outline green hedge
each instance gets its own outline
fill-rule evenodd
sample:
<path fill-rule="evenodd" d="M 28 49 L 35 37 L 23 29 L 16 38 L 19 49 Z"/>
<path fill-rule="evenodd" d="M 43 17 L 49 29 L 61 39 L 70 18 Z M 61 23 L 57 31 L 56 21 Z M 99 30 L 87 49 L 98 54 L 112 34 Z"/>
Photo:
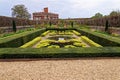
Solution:
<path fill-rule="evenodd" d="M 42 49 L 28 48 L 23 49 L 21 48 L 1 48 L 0 51 L 0 58 L 3 59 L 7 59 L 22 58 L 69 58 L 84 57 L 120 57 L 120 47 L 103 47 L 95 48 L 97 47 L 93 47 L 89 48 L 60 48 L 56 49 L 52 48 L 48 49 L 50 48 L 40 48 Z"/>
<path fill-rule="evenodd" d="M 38 36 L 46 30 L 44 29 L 39 29 L 41 30 L 29 31 L 25 32 L 18 34 L 17 34 L 10 36 L 0 39 L 0 48 L 5 48 L 14 47 L 18 47 L 33 39 Z"/>
<path fill-rule="evenodd" d="M 113 46 L 120 46 L 120 39 L 115 37 L 112 37 L 112 36 L 100 33 L 89 31 L 91 30 L 79 29 L 75 29 L 78 31 L 83 35 L 84 35 L 90 38 L 91 39 L 95 42 L 103 46 L 107 46 L 105 47 L 110 46 L 112 47 Z"/>
<path fill-rule="evenodd" d="M 61 31 L 70 30 L 77 30 L 74 28 L 46 28 L 46 30 L 57 30 Z"/>

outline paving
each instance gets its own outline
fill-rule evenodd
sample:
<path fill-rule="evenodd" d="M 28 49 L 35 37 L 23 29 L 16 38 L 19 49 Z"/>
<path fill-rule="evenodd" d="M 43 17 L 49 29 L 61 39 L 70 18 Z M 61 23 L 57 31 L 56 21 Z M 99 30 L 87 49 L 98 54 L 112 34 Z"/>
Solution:
<path fill-rule="evenodd" d="M 79 58 L 77 59 L 31 59 L 25 60 L 27 59 L 21 60 L 0 60 L 0 80 L 120 80 L 120 58 Z"/>

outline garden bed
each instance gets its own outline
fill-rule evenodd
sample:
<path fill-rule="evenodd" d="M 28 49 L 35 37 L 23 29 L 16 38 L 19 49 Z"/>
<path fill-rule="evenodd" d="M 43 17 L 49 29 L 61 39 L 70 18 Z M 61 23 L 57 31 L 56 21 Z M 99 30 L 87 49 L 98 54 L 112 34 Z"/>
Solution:
<path fill-rule="evenodd" d="M 94 32 L 86 31 L 88 30 L 72 29 L 65 29 L 61 28 L 60 31 L 57 27 L 57 29 L 53 29 L 54 28 L 50 29 L 42 29 L 34 31 L 19 34 L 8 37 L 5 38 L 0 40 L 0 57 L 1 59 L 14 58 L 67 58 L 84 57 L 120 57 L 120 50 L 119 39 L 114 38 L 106 35 L 101 35 Z M 64 36 L 63 38 L 66 36 L 72 37 L 70 38 L 61 39 L 53 40 L 55 39 L 50 39 L 51 36 L 56 36 L 54 35 L 60 36 L 57 38 Z M 107 46 L 116 46 L 114 47 L 105 47 Z M 102 40 L 103 38 L 103 42 Z M 102 47 L 101 45 L 102 43 Z M 21 45 L 21 49 L 20 47 Z M 98 43 L 100 44 L 97 44 Z M 15 48 L 12 48 L 13 47 Z"/>

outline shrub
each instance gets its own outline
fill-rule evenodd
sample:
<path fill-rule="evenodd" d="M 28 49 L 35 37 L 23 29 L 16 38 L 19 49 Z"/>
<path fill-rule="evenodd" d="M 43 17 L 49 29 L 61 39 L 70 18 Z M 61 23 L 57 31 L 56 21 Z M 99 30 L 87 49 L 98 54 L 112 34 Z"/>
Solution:
<path fill-rule="evenodd" d="M 43 37 L 47 35 L 50 31 L 47 31 L 41 34 L 43 35 L 40 36 L 44 36 Z"/>
<path fill-rule="evenodd" d="M 59 43 L 65 43 L 67 41 L 63 40 L 58 40 Z"/>
<path fill-rule="evenodd" d="M 60 46 L 56 45 L 50 45 L 52 46 L 48 46 L 48 48 L 60 48 Z"/>
<path fill-rule="evenodd" d="M 109 25 L 108 20 L 106 20 L 105 27 L 105 32 L 108 32 Z"/>
<path fill-rule="evenodd" d="M 65 48 L 75 48 L 75 46 L 71 45 L 66 45 Z"/>
<path fill-rule="evenodd" d="M 35 44 L 41 40 L 41 37 L 38 37 L 29 42 L 21 46 L 20 48 L 25 48 L 33 46 Z"/>
<path fill-rule="evenodd" d="M 76 43 L 73 43 L 74 46 L 81 47 L 86 47 L 86 45 L 82 43 L 74 42 Z"/>
<path fill-rule="evenodd" d="M 72 42 L 76 42 L 81 43 L 81 39 L 79 38 L 75 39 L 71 39 L 68 41 Z"/>
<path fill-rule="evenodd" d="M 74 34 L 70 31 L 65 31 L 65 34 L 67 35 L 71 35 Z"/>
<path fill-rule="evenodd" d="M 116 33 L 112 33 L 111 35 L 116 37 L 120 36 L 120 35 Z"/>
<path fill-rule="evenodd" d="M 43 48 L 39 49 L 33 48 L 13 48 L 15 49 L 11 48 L 0 48 L 0 59 L 14 59 L 18 58 L 16 59 L 23 58 L 21 59 L 26 58 L 72 58 L 89 57 L 87 58 L 94 57 L 120 57 L 120 47 L 92 47 L 84 48 L 80 47 L 82 48 L 55 48 L 57 49 L 51 48 Z"/>
<path fill-rule="evenodd" d="M 42 40 L 41 43 L 48 43 L 55 42 L 55 40 L 51 40 L 47 39 L 46 40 Z"/>
<path fill-rule="evenodd" d="M 36 48 L 40 48 L 45 47 L 49 45 L 50 45 L 50 44 L 46 42 L 47 43 L 43 43 L 37 44 Z"/>
<path fill-rule="evenodd" d="M 17 30 L 16 25 L 16 24 L 15 20 L 12 21 L 13 31 L 16 32 L 16 28 Z"/>
<path fill-rule="evenodd" d="M 51 36 L 56 35 L 56 32 L 54 31 L 52 31 L 48 34 Z"/>
<path fill-rule="evenodd" d="M 73 29 L 73 33 L 76 35 L 80 36 L 81 34 L 78 32 L 74 30 Z"/>
<path fill-rule="evenodd" d="M 38 44 L 37 43 L 36 48 L 40 48 L 45 47 L 49 45 L 50 45 L 51 42 L 55 42 L 55 40 L 51 40 L 47 39 L 49 40 L 44 40 L 40 41 L 40 44 Z"/>
<path fill-rule="evenodd" d="M 19 47 L 31 40 L 38 36 L 46 30 L 44 29 L 40 29 L 38 30 L 32 31 L 28 31 L 21 33 L 10 36 L 3 38 L 0 39 L 0 47 L 2 48 L 15 47 Z"/>
<path fill-rule="evenodd" d="M 99 47 L 103 47 L 102 46 L 94 42 L 85 36 L 81 36 L 81 40 L 82 39 L 86 42 L 91 46 Z"/>
<path fill-rule="evenodd" d="M 81 34 L 86 36 L 93 40 L 95 42 L 103 46 L 113 46 L 111 47 L 116 46 L 120 46 L 120 39 L 119 38 L 108 35 L 96 32 L 93 32 L 89 30 L 83 29 L 77 29 L 77 32 L 78 30 Z"/>

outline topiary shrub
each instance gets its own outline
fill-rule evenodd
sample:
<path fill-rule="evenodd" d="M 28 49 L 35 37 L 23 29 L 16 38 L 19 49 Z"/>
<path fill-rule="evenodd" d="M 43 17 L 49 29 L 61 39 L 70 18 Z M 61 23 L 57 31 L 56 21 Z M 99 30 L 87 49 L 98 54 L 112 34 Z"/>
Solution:
<path fill-rule="evenodd" d="M 74 42 L 76 43 L 73 43 L 74 46 L 81 47 L 86 47 L 86 45 L 82 43 Z"/>
<path fill-rule="evenodd" d="M 75 48 L 75 46 L 71 45 L 66 45 L 65 48 Z"/>
<path fill-rule="evenodd" d="M 105 32 L 108 32 L 108 29 L 109 25 L 108 20 L 106 20 L 105 27 Z"/>
<path fill-rule="evenodd" d="M 50 31 L 47 31 L 43 33 L 42 34 L 41 36 L 43 37 L 47 35 Z"/>
<path fill-rule="evenodd" d="M 16 32 L 16 24 L 14 20 L 12 21 L 13 31 Z"/>
<path fill-rule="evenodd" d="M 41 40 L 41 37 L 38 37 L 29 42 L 21 46 L 20 48 L 24 48 L 31 47 Z"/>
<path fill-rule="evenodd" d="M 87 45 L 98 47 L 102 47 L 102 46 L 94 42 L 87 37 L 85 36 L 81 36 L 81 39 L 87 43 L 89 44 Z"/>
<path fill-rule="evenodd" d="M 56 45 L 50 45 L 52 46 L 48 46 L 48 48 L 60 48 L 60 46 Z"/>
<path fill-rule="evenodd" d="M 74 30 L 73 29 L 73 33 L 76 35 L 80 36 L 81 34 L 78 32 Z"/>

